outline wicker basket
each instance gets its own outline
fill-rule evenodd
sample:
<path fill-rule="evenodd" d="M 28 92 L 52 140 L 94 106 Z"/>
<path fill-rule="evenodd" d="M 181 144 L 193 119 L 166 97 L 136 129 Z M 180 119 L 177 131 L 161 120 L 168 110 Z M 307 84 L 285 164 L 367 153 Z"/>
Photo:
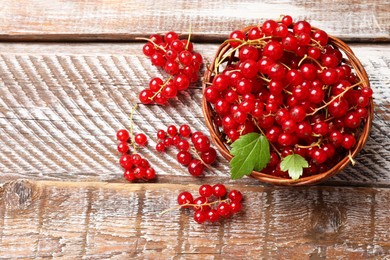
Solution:
<path fill-rule="evenodd" d="M 368 117 L 363 126 L 361 126 L 360 135 L 357 140 L 357 143 L 351 151 L 350 155 L 346 156 L 330 169 L 325 172 L 310 176 L 301 178 L 296 180 L 278 177 L 260 172 L 253 171 L 250 176 L 260 181 L 276 185 L 293 186 L 311 185 L 321 182 L 343 170 L 361 150 L 365 144 L 369 135 L 372 123 L 374 107 L 372 97 L 367 107 Z M 230 161 L 233 158 L 229 151 L 230 147 L 221 138 L 222 134 L 219 128 L 215 125 L 213 120 L 215 113 L 212 107 L 203 96 L 202 104 L 202 108 L 207 127 L 209 128 L 211 139 L 224 158 Z M 329 41 L 328 43 L 339 49 L 343 54 L 343 61 L 353 67 L 359 80 L 363 82 L 361 86 L 370 87 L 367 73 L 362 65 L 348 45 L 339 39 L 329 35 Z M 218 55 L 227 53 L 231 47 L 229 43 L 225 41 L 218 49 L 209 68 L 205 73 L 203 81 L 203 93 L 210 82 L 213 75 L 215 61 Z M 250 26 L 241 30 L 246 33 L 254 26 Z"/>

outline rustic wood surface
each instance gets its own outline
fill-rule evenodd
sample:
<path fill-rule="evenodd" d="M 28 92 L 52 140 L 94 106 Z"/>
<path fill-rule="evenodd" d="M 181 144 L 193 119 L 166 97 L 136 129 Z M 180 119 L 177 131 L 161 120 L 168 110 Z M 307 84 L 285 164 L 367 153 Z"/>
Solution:
<path fill-rule="evenodd" d="M 390 41 L 390 29 L 389 2 L 381 0 L 362 1 L 354 0 L 349 1 L 315 0 L 260 1 L 252 0 L 231 1 L 221 0 L 211 1 L 161 0 L 153 1 L 149 0 L 141 1 L 106 0 L 74 0 L 70 1 L 56 0 L 49 1 L 43 0 L 2 0 L 0 4 L 0 39 L 11 40 L 85 40 L 133 40 L 139 36 L 159 32 L 165 32 L 174 29 L 178 32 L 186 33 L 192 24 L 194 39 L 204 41 L 214 41 L 224 39 L 231 31 L 249 24 L 256 24 L 267 19 L 276 19 L 282 14 L 287 14 L 293 15 L 295 19 L 305 19 L 311 21 L 313 25 L 322 28 L 331 34 L 349 41 Z"/>
<path fill-rule="evenodd" d="M 390 3 L 386 1 L 285 1 L 276 3 L 272 1 L 85 1 L 4 0 L 0 2 L 0 151 L 0 259 L 33 259 L 37 258 L 88 259 L 210 259 L 241 258 L 260 259 L 390 259 L 390 142 L 388 136 L 390 129 Z M 375 113 L 372 130 L 366 146 L 356 159 L 357 163 L 322 184 L 313 187 L 287 188 L 268 186 L 250 178 L 230 181 L 228 163 L 220 155 L 212 173 L 208 171 L 205 178 L 193 178 L 177 163 L 173 150 L 161 155 L 154 150 L 156 130 L 171 125 L 190 124 L 193 129 L 207 132 L 200 107 L 201 88 L 199 82 L 165 106 L 139 106 L 133 118 L 135 131 L 147 133 L 150 145 L 139 150 L 151 163 L 159 175 L 155 183 L 129 183 L 124 180 L 118 162 L 116 130 L 130 125 L 129 115 L 133 105 L 138 103 L 138 94 L 152 76 L 162 75 L 141 52 L 142 45 L 136 37 L 174 30 L 185 35 L 192 24 L 195 49 L 203 55 L 206 63 L 210 61 L 220 42 L 231 30 L 276 17 L 283 13 L 289 13 L 296 19 L 308 19 L 315 25 L 347 41 L 368 72 L 374 93 Z M 176 195 L 184 189 L 195 193 L 200 184 L 218 182 L 242 191 L 244 195 L 243 211 L 232 218 L 217 224 L 197 225 L 188 211 L 175 210 L 160 217 L 157 213 L 176 205 Z"/>

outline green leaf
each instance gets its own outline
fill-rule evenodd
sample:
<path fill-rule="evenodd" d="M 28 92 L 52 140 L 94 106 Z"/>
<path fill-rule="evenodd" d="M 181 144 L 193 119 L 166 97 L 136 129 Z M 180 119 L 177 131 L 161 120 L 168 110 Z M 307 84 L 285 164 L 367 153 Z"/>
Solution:
<path fill-rule="evenodd" d="M 283 171 L 288 171 L 289 176 L 294 180 L 297 180 L 301 176 L 303 172 L 303 168 L 307 168 L 308 167 L 308 163 L 305 159 L 305 158 L 298 154 L 292 154 L 283 158 L 280 165 L 280 169 Z"/>
<path fill-rule="evenodd" d="M 237 179 L 243 177 L 244 175 L 248 175 L 254 170 L 262 170 L 268 163 L 270 159 L 270 155 L 269 144 L 267 138 L 257 133 L 250 133 L 242 136 L 234 142 L 233 142 L 231 146 L 232 148 L 230 152 L 234 156 L 230 162 L 231 170 L 231 179 Z"/>

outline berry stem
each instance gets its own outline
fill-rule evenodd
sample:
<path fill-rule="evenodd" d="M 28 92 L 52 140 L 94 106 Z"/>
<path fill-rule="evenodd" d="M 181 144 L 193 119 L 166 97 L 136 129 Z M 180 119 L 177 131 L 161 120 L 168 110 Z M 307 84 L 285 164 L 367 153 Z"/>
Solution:
<path fill-rule="evenodd" d="M 361 81 L 357 83 L 348 87 L 343 91 L 339 94 L 334 97 L 328 102 L 326 103 L 322 106 L 317 108 L 311 113 L 307 114 L 307 116 L 311 116 L 315 114 L 319 111 L 325 108 L 331 103 L 342 96 L 348 91 L 353 88 L 363 83 L 365 81 Z"/>
<path fill-rule="evenodd" d="M 351 150 L 349 150 L 348 153 L 348 158 L 353 166 L 357 163 L 356 162 L 353 158 L 351 152 Z"/>
<path fill-rule="evenodd" d="M 189 29 L 189 33 L 187 41 L 185 48 L 187 51 L 190 43 L 190 42 L 192 30 L 192 25 L 190 21 Z"/>
<path fill-rule="evenodd" d="M 134 151 L 135 154 L 136 152 L 136 145 L 133 134 L 133 116 L 135 111 L 137 107 L 137 104 L 135 104 L 132 108 L 129 118 L 130 120 L 130 125 L 129 132 L 130 138 L 130 142 L 133 147 Z"/>
<path fill-rule="evenodd" d="M 154 99 L 162 90 L 168 83 L 172 78 L 172 76 L 171 76 L 164 82 L 165 83 L 161 85 L 159 90 L 155 93 L 154 94 L 152 97 L 149 97 L 150 100 L 154 100 Z"/>
<path fill-rule="evenodd" d="M 165 53 L 166 51 L 167 50 L 163 47 L 158 45 L 150 39 L 142 37 L 138 37 L 135 39 L 140 40 L 145 40 L 153 44 L 155 48 L 163 50 Z"/>
<path fill-rule="evenodd" d="M 209 206 L 220 203 L 225 202 L 230 202 L 230 199 L 228 198 L 223 200 L 218 199 L 218 200 L 201 204 L 196 204 L 186 203 L 169 208 L 159 213 L 160 217 L 161 216 L 171 211 L 182 208 L 183 207 L 191 206 L 192 207 L 198 207 Z"/>
<path fill-rule="evenodd" d="M 196 149 L 192 147 L 191 146 L 191 150 L 202 163 L 204 166 L 214 174 L 216 175 L 216 173 L 208 164 L 204 162 L 200 155 L 198 153 Z"/>

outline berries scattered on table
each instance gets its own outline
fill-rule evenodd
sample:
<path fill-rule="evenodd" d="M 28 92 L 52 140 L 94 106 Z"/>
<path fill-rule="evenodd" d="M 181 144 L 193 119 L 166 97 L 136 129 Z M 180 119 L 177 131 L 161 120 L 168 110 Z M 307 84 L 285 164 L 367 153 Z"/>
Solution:
<path fill-rule="evenodd" d="M 204 184 L 199 187 L 199 196 L 194 198 L 194 197 L 190 192 L 186 191 L 181 192 L 177 197 L 177 201 L 178 205 L 182 208 L 188 208 L 194 210 L 193 219 L 198 223 L 211 222 L 215 222 L 220 220 L 224 218 L 228 218 L 242 209 L 241 201 L 243 197 L 240 191 L 236 190 L 232 190 L 228 192 L 223 184 L 216 184 L 212 186 L 208 184 Z"/>
<path fill-rule="evenodd" d="M 147 39 L 148 41 L 143 47 L 143 53 L 150 58 L 152 64 L 163 69 L 169 76 L 168 80 L 164 80 L 159 77 L 152 78 L 149 83 L 149 87 L 142 90 L 139 95 L 139 100 L 144 104 L 148 104 L 155 103 L 161 105 L 165 104 L 170 99 L 176 97 L 178 92 L 185 90 L 189 87 L 190 83 L 196 82 L 198 79 L 198 74 L 202 64 L 203 60 L 202 56 L 193 50 L 193 43 L 188 40 L 190 39 L 180 39 L 178 34 L 172 31 L 162 36 L 157 34 L 153 34 Z"/>
<path fill-rule="evenodd" d="M 133 139 L 131 135 L 126 129 L 122 129 L 117 131 L 117 138 L 120 142 L 117 147 L 117 149 L 121 156 L 119 160 L 119 164 L 124 168 L 124 178 L 131 182 L 137 180 L 150 180 L 155 179 L 156 175 L 155 171 L 150 165 L 147 159 L 142 157 L 141 154 L 137 153 L 135 149 L 136 145 L 143 146 L 147 143 L 147 138 L 145 134 L 142 133 L 136 134 Z M 131 152 L 131 146 L 133 146 L 133 152 Z"/>
<path fill-rule="evenodd" d="M 186 124 L 184 124 L 179 127 L 172 125 L 168 126 L 166 130 L 161 129 L 157 131 L 157 139 L 156 150 L 161 153 L 170 147 L 175 147 L 178 151 L 176 158 L 179 163 L 187 167 L 188 172 L 192 175 L 198 177 L 203 175 L 205 168 L 207 168 L 216 161 L 217 155 L 216 150 L 211 146 L 209 138 L 199 131 L 192 133 L 190 127 Z"/>
<path fill-rule="evenodd" d="M 322 30 L 314 28 L 306 21 L 293 22 L 291 16 L 285 16 L 277 21 L 269 20 L 258 26 L 254 26 L 245 33 L 239 30 L 232 32 L 223 49 L 215 59 L 210 79 L 204 90 L 204 97 L 213 110 L 214 123 L 221 133 L 223 141 L 229 144 L 234 142 L 240 137 L 253 132 L 265 135 L 270 144 L 270 153 L 273 157 L 261 172 L 281 177 L 289 178 L 288 172 L 281 170 L 280 164 L 284 157 L 297 153 L 309 163 L 303 171 L 304 177 L 326 171 L 332 167 L 356 145 L 360 131 L 360 127 L 368 117 L 367 107 L 372 96 L 372 91 L 365 82 L 359 81 L 352 66 L 345 62 L 343 54 L 337 46 L 329 42 L 327 33 Z"/>

